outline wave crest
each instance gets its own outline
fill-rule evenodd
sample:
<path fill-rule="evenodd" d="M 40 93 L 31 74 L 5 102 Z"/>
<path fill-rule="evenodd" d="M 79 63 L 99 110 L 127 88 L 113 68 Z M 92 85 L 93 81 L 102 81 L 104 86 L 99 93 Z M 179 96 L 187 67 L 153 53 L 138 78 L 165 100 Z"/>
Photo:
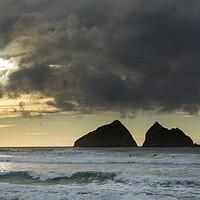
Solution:
<path fill-rule="evenodd" d="M 143 184 L 143 183 L 151 185 L 182 185 L 189 186 L 187 185 L 196 186 L 200 186 L 200 179 L 193 177 L 194 178 L 172 177 L 161 176 L 151 175 L 135 175 L 130 173 L 100 172 L 93 172 L 95 171 L 87 172 L 64 173 L 56 173 L 50 172 L 46 173 L 31 171 L 17 171 L 15 172 L 0 172 L 1 182 L 12 182 L 20 184 L 21 183 L 37 183 L 55 184 L 55 183 L 59 184 L 80 183 L 85 183 L 83 184 L 94 182 L 107 182 L 109 181 L 127 184 Z"/>

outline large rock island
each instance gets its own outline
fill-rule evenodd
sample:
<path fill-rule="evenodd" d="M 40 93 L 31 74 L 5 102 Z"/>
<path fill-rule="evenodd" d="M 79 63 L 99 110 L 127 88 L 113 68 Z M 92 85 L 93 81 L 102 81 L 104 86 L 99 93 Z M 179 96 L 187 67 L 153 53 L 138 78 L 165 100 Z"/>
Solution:
<path fill-rule="evenodd" d="M 96 129 L 96 130 L 85 135 L 75 141 L 74 146 L 75 147 L 137 147 L 137 145 L 135 141 L 132 137 L 132 136 L 125 126 L 120 122 L 120 121 L 116 120 L 111 123 L 100 127 Z"/>
<path fill-rule="evenodd" d="M 192 139 L 184 133 L 184 132 L 177 128 L 176 129 L 174 128 L 170 130 L 161 126 L 157 121 L 146 133 L 145 141 L 144 142 L 143 147 L 190 147 L 194 146 Z"/>

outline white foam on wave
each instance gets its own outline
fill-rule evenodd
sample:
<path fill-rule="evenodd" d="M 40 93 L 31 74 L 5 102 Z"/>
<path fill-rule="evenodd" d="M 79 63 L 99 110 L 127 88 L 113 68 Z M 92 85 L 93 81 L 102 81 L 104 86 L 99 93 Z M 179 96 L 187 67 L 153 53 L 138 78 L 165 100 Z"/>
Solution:
<path fill-rule="evenodd" d="M 74 173 L 52 173 L 48 172 L 44 173 L 40 172 L 30 171 L 29 170 L 28 175 L 35 179 L 39 179 L 40 181 L 44 181 L 51 180 L 57 178 L 68 177 L 68 178 L 74 175 L 72 174 Z"/>
<path fill-rule="evenodd" d="M 107 200 L 121 199 L 126 200 L 154 200 L 158 199 L 167 200 L 183 199 L 183 198 L 188 200 L 197 199 L 200 197 L 200 193 L 199 189 L 200 181 L 198 178 L 193 178 L 171 177 L 152 175 L 143 175 L 127 173 L 114 173 L 114 178 L 113 176 L 109 176 L 110 172 L 104 173 L 108 175 L 108 179 L 102 182 L 98 182 L 95 178 L 91 181 L 86 183 L 71 182 L 64 184 L 46 184 L 45 181 L 63 177 L 71 178 L 74 175 L 80 175 L 81 179 L 85 173 L 90 173 L 94 176 L 98 176 L 100 172 L 83 172 L 67 173 L 45 172 L 47 173 L 33 171 L 19 172 L 7 171 L 9 172 L 1 172 L 0 175 L 12 174 L 21 173 L 25 173 L 34 179 L 37 179 L 41 181 L 40 186 L 34 185 L 26 185 L 3 183 L 0 182 L 0 199 L 12 200 L 16 199 L 25 200 L 41 200 L 45 199 L 52 200 L 58 199 L 62 200 L 66 199 L 81 200 L 98 200 L 102 199 Z"/>
<path fill-rule="evenodd" d="M 119 184 L 117 185 L 109 184 L 99 185 L 92 183 L 88 185 L 81 186 L 73 185 L 68 185 L 62 186 L 64 185 L 42 186 L 31 186 L 10 184 L 4 183 L 0 183 L 0 199 L 12 200 L 16 199 L 25 200 L 29 199 L 30 200 L 42 200 L 46 199 L 51 200 L 66 200 L 70 199 L 77 200 L 103 200 L 101 199 L 108 200 L 120 199 L 127 200 L 155 200 L 159 199 L 168 200 L 174 200 L 178 198 L 171 196 L 167 194 L 163 194 L 161 195 L 153 193 L 145 193 L 140 189 L 146 189 L 143 187 L 138 190 L 138 188 L 134 189 L 129 186 L 124 187 L 124 186 Z"/>
<path fill-rule="evenodd" d="M 45 155 L 60 156 L 65 155 L 74 156 L 83 155 L 88 156 L 86 155 L 96 156 L 105 154 L 108 152 L 101 152 L 85 150 L 81 150 L 70 148 L 66 149 L 58 150 L 47 150 L 47 149 L 43 151 L 38 151 L 40 150 L 34 151 L 16 151 L 0 151 L 0 156 L 4 156 L 8 155 L 15 156 L 23 156 L 27 155 L 38 156 Z"/>
<path fill-rule="evenodd" d="M 25 200 L 42 200 L 46 199 L 51 200 L 65 200 L 69 199 L 78 200 L 101 200 L 99 199 L 108 200 L 120 199 L 125 200 L 156 200 L 160 199 L 164 200 L 168 200 L 187 199 L 187 200 L 198 199 L 199 195 L 198 191 L 194 191 L 191 187 L 187 189 L 179 187 L 179 192 L 177 192 L 176 188 L 166 188 L 161 186 L 157 188 L 149 186 L 148 184 L 137 184 L 133 187 L 132 185 L 125 185 L 120 183 L 109 182 L 102 184 L 93 183 L 81 185 L 72 184 L 66 185 L 39 185 L 41 186 L 20 185 L 4 183 L 0 183 L 0 199 L 12 200 L 16 199 Z"/>
<path fill-rule="evenodd" d="M 21 174 L 23 173 L 26 174 L 34 179 L 37 179 L 43 182 L 54 179 L 59 178 L 70 178 L 75 175 L 80 176 L 78 177 L 83 178 L 83 176 L 87 177 L 89 179 L 93 176 L 95 181 L 95 177 L 99 177 L 101 178 L 103 176 L 107 178 L 106 181 L 111 181 L 118 182 L 126 184 L 136 184 L 147 183 L 150 185 L 155 185 L 153 184 L 160 185 L 164 184 L 181 185 L 187 185 L 200 186 L 200 179 L 197 177 L 175 177 L 163 176 L 153 175 L 137 174 L 121 172 L 107 172 L 89 171 L 87 172 L 81 171 L 70 173 L 45 172 L 29 171 L 3 171 L 5 172 L 0 172 L 0 176 Z"/>
<path fill-rule="evenodd" d="M 195 156 L 197 157 L 192 156 L 182 157 L 184 156 L 174 158 L 169 156 L 145 157 L 114 156 L 112 155 L 100 155 L 96 156 L 92 155 L 93 156 L 69 156 L 71 157 L 63 156 L 38 156 L 34 157 L 28 156 L 0 156 L 0 162 L 6 162 L 27 163 L 56 163 L 77 164 L 88 164 L 92 163 L 97 164 L 112 163 L 129 163 L 148 164 L 164 164 L 185 165 L 200 165 L 200 155 Z"/>
<path fill-rule="evenodd" d="M 140 174 L 135 175 L 130 173 L 118 173 L 114 178 L 115 181 L 121 181 L 125 183 L 131 184 L 140 183 L 146 183 L 150 185 L 155 185 L 153 184 L 160 185 L 164 184 L 167 185 L 197 185 L 195 186 L 200 185 L 200 179 L 198 178 L 186 177 L 188 178 L 180 177 L 175 177 L 151 175 L 138 175 Z"/>
<path fill-rule="evenodd" d="M 45 181 L 54 179 L 59 178 L 65 177 L 69 178 L 69 177 L 73 176 L 74 173 L 61 173 L 51 172 L 47 172 L 43 173 L 45 172 L 28 171 L 1 171 L 0 174 L 0 176 L 10 175 L 23 173 L 26 174 L 34 179 L 37 179 L 41 181 Z"/>

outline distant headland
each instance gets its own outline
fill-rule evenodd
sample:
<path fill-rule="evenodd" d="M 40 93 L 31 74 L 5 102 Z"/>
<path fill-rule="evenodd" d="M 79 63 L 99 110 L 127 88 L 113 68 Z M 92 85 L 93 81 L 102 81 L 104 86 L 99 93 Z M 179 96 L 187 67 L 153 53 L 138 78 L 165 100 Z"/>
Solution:
<path fill-rule="evenodd" d="M 111 123 L 106 125 L 104 125 L 98 128 L 94 131 L 90 132 L 82 137 L 75 141 L 74 146 L 75 147 L 137 147 L 137 144 L 128 130 L 119 120 L 116 120 Z M 143 147 L 200 147 L 200 145 L 196 144 L 194 144 L 192 139 L 188 136 L 181 130 L 178 128 L 174 128 L 170 130 L 166 128 L 165 128 L 157 122 L 155 122 L 146 133 L 145 138 L 145 140 L 142 146 Z"/>

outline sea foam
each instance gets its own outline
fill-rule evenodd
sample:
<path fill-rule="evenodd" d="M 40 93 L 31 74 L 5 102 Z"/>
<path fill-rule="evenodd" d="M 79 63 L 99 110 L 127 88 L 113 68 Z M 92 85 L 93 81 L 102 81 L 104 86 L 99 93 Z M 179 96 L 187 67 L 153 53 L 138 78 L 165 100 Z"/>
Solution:
<path fill-rule="evenodd" d="M 64 156 L 41 156 L 15 156 L 1 155 L 0 158 L 0 162 L 6 162 L 27 163 L 55 163 L 76 164 L 91 164 L 91 163 L 95 164 L 118 163 L 130 163 L 151 164 L 164 164 L 183 165 L 200 165 L 200 155 L 189 155 L 188 157 L 184 156 L 179 156 L 174 157 L 173 155 L 169 155 L 168 157 L 162 155 L 154 157 L 153 155 L 152 155 L 148 157 L 136 157 L 130 156 L 124 157 L 126 156 L 106 155 L 107 156 L 101 155 L 93 155 L 87 154 L 89 155 L 79 156 L 71 156 L 67 157 L 66 155 Z"/>
<path fill-rule="evenodd" d="M 96 182 L 102 182 L 110 181 L 123 183 L 127 184 L 138 184 L 147 183 L 150 185 L 155 185 L 153 184 L 160 185 L 164 184 L 168 185 L 170 184 L 183 185 L 187 185 L 200 186 L 200 179 L 198 178 L 192 177 L 194 178 L 189 177 L 185 178 L 181 177 L 171 177 L 152 175 L 147 175 L 137 174 L 137 175 L 129 173 L 119 172 L 99 172 L 97 171 L 83 172 L 65 173 L 47 172 L 25 171 L 10 171 L 5 172 L 0 172 L 0 178 L 9 178 L 16 179 L 24 177 L 24 179 L 26 179 L 30 178 L 34 180 L 36 179 L 39 181 L 44 182 L 48 182 L 49 180 L 53 180 L 59 182 L 62 178 L 62 180 L 66 179 L 66 183 L 67 185 L 68 181 L 76 183 L 81 180 L 82 180 L 82 182 L 86 181 L 87 183 L 95 181 Z"/>

